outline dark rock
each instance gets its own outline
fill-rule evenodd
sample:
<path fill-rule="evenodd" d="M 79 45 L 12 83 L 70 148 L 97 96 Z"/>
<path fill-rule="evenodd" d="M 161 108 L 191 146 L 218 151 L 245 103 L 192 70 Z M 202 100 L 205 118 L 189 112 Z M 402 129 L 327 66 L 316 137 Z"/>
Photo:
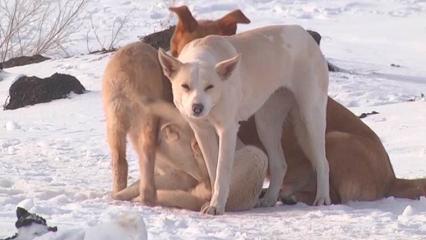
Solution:
<path fill-rule="evenodd" d="M 293 205 L 297 204 L 297 200 L 295 196 L 293 195 L 288 197 L 283 198 L 285 197 L 278 199 L 285 205 Z"/>
<path fill-rule="evenodd" d="M 306 30 L 315 41 L 319 46 L 322 38 L 321 35 L 317 32 L 312 30 Z M 342 69 L 327 61 L 328 65 L 328 70 L 331 72 L 339 72 L 343 71 Z"/>
<path fill-rule="evenodd" d="M 49 60 L 50 58 L 45 57 L 41 55 L 36 55 L 32 56 L 23 56 L 9 59 L 9 60 L 4 62 L 0 64 L 4 68 L 9 68 L 17 66 L 21 66 L 29 64 L 37 63 L 42 62 L 46 60 Z"/>
<path fill-rule="evenodd" d="M 415 96 L 411 98 L 410 97 L 407 101 L 411 102 L 420 101 L 424 101 L 425 99 L 425 95 L 426 94 L 422 93 L 418 96 Z"/>
<path fill-rule="evenodd" d="M 401 66 L 402 65 L 392 63 L 392 64 L 389 65 L 392 67 L 400 68 Z"/>
<path fill-rule="evenodd" d="M 108 49 L 103 48 L 99 50 L 91 51 L 90 50 L 89 54 L 104 54 L 117 51 L 117 48 L 113 48 L 115 47 Z"/>
<path fill-rule="evenodd" d="M 49 102 L 55 99 L 65 98 L 72 92 L 80 95 L 86 91 L 83 85 L 73 76 L 65 74 L 56 73 L 51 76 L 43 79 L 33 76 L 30 77 L 26 76 L 21 77 L 13 83 L 9 89 L 9 99 L 8 103 L 4 105 L 4 110 L 8 110 L 20 108 L 29 105 L 33 105 L 39 103 Z"/>
<path fill-rule="evenodd" d="M 319 46 L 320 45 L 321 37 L 321 36 L 318 32 L 310 30 L 306 30 L 316 42 Z"/>
<path fill-rule="evenodd" d="M 142 41 L 148 44 L 157 49 L 161 48 L 167 51 L 168 50 L 170 49 L 170 40 L 174 32 L 175 28 L 175 26 L 170 26 L 169 28 L 164 30 L 147 35 L 143 37 L 139 37 Z"/>
<path fill-rule="evenodd" d="M 370 115 L 380 114 L 378 113 L 380 112 L 373 111 L 369 113 L 363 113 L 358 117 L 360 118 L 364 118 Z"/>
<path fill-rule="evenodd" d="M 328 67 L 329 72 L 342 72 L 345 71 L 335 65 L 327 61 Z"/>

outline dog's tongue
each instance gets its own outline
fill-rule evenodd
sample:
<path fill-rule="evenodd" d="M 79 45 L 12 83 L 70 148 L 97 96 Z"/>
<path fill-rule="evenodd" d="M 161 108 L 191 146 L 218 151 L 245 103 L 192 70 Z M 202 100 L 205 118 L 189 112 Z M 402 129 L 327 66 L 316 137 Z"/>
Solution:
<path fill-rule="evenodd" d="M 48 227 L 48 231 L 52 232 L 56 232 L 57 231 L 57 227 L 56 226 L 54 227 Z"/>

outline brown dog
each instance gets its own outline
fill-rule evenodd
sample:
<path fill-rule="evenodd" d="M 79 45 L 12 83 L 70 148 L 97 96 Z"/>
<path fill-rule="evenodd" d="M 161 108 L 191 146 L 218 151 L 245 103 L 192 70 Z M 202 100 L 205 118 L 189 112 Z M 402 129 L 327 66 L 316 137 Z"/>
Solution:
<path fill-rule="evenodd" d="M 163 77 L 157 58 L 157 51 L 150 46 L 141 42 L 136 42 L 122 48 L 113 55 L 105 69 L 103 83 L 103 100 L 107 126 L 107 135 L 112 161 L 113 182 L 112 197 L 126 187 L 128 170 L 126 156 L 126 136 L 128 135 L 139 157 L 140 182 L 139 186 L 140 196 L 139 200 L 143 203 L 150 205 L 155 204 L 156 198 L 156 190 L 154 176 L 155 157 L 158 131 L 158 119 L 145 111 L 144 107 L 147 102 L 157 99 L 161 99 L 170 101 L 172 97 L 170 84 Z M 185 24 L 179 22 L 176 28 L 175 37 L 180 38 L 179 44 L 185 44 L 195 38 L 202 37 L 208 34 L 235 34 L 237 23 L 249 23 L 248 19 L 238 10 L 231 12 L 219 20 L 198 22 L 193 18 L 187 7 L 183 6 L 169 9 L 178 15 L 180 20 L 185 20 Z M 180 49 L 173 48 L 177 53 Z M 188 29 L 183 32 L 182 29 Z"/>
<path fill-rule="evenodd" d="M 392 196 L 400 198 L 419 199 L 420 196 L 426 196 L 426 179 L 415 179 L 411 180 L 396 178 L 386 150 L 377 135 L 355 115 L 343 106 L 329 97 L 327 107 L 326 152 L 330 170 L 330 196 L 333 204 L 345 203 L 349 201 L 370 201 Z M 294 135 L 294 128 L 287 122 L 283 129 L 283 135 L 282 142 L 288 164 L 288 170 L 279 196 L 283 202 L 290 202 L 299 201 L 308 204 L 312 204 L 314 200 L 316 191 L 316 182 L 315 173 L 308 159 L 303 152 L 301 148 Z M 254 131 L 254 122 L 251 118 L 248 122 L 243 123 L 240 129 L 240 137 L 245 144 L 261 145 Z"/>
<path fill-rule="evenodd" d="M 220 19 L 214 21 L 208 20 L 202 20 L 198 21 L 194 18 L 189 10 L 185 5 L 180 7 L 174 7 L 168 8 L 172 11 L 176 13 L 179 19 L 174 33 L 171 39 L 171 46 L 170 50 L 173 56 L 177 57 L 185 45 L 189 42 L 195 39 L 204 37 L 210 35 L 232 35 L 236 33 L 237 27 L 237 23 L 249 24 L 250 20 L 239 10 L 235 10 L 229 13 Z"/>

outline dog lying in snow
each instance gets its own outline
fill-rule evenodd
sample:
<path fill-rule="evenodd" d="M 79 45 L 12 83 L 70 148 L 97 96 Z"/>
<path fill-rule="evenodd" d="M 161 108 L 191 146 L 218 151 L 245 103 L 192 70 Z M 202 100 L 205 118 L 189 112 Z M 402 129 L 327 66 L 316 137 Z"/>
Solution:
<path fill-rule="evenodd" d="M 156 149 L 157 163 L 156 168 L 157 172 L 155 181 L 157 185 L 157 204 L 162 206 L 182 208 L 196 211 L 200 210 L 202 206 L 209 203 L 211 196 L 210 182 L 205 163 L 200 150 L 190 127 L 182 118 L 176 108 L 171 103 L 166 103 L 166 106 L 153 104 L 153 114 L 158 115 L 162 120 L 159 135 L 159 141 Z M 267 163 L 267 158 L 263 151 L 256 147 L 252 146 L 244 146 L 240 141 L 236 151 L 230 184 L 230 192 L 226 207 L 226 211 L 239 211 L 253 208 L 257 202 L 262 189 L 263 181 L 266 177 Z M 116 199 L 127 200 L 131 200 L 139 195 L 138 187 L 138 181 L 115 195 Z M 177 168 L 170 165 L 170 163 L 180 168 Z"/>
<path fill-rule="evenodd" d="M 42 217 L 32 213 L 30 213 L 26 210 L 24 208 L 18 207 L 16 211 L 17 219 L 15 225 L 18 231 L 14 236 L 4 239 L 5 240 L 31 240 L 35 238 L 43 235 L 49 232 L 56 232 L 58 227 L 51 227 L 47 225 L 46 220 Z"/>
<path fill-rule="evenodd" d="M 152 205 L 156 202 L 156 192 L 154 175 L 155 157 L 158 127 L 158 119 L 144 111 L 144 104 L 153 99 L 162 99 L 170 101 L 172 97 L 170 83 L 163 78 L 157 56 L 157 51 L 150 46 L 140 42 L 127 45 L 116 52 L 110 60 L 104 72 L 103 87 L 103 100 L 106 117 L 108 142 L 111 154 L 113 179 L 112 195 L 114 199 L 116 194 L 127 186 L 128 168 L 126 158 L 126 136 L 128 135 L 139 157 L 140 185 L 139 201 L 145 204 Z M 187 7 L 183 6 L 169 9 L 177 14 L 179 18 L 192 21 L 178 22 L 175 31 L 176 38 L 180 38 L 179 43 L 185 44 L 195 38 L 204 36 L 208 34 L 235 34 L 237 23 L 248 23 L 249 21 L 240 10 L 236 10 L 215 21 L 209 21 L 197 22 L 192 16 Z M 181 29 L 190 27 L 191 31 L 187 33 L 181 33 Z"/>
<path fill-rule="evenodd" d="M 327 63 L 315 41 L 304 29 L 298 26 L 270 26 L 249 31 L 228 37 L 218 36 L 209 36 L 191 42 L 185 46 L 177 59 L 160 50 L 159 59 L 164 74 L 171 81 L 172 85 L 174 103 L 184 117 L 189 123 L 201 148 L 212 184 L 213 193 L 210 205 L 203 209 L 204 214 L 223 214 L 228 195 L 239 122 L 246 120 L 254 114 L 258 134 L 266 150 L 269 160 L 270 186 L 258 204 L 261 206 L 272 206 L 276 203 L 286 170 L 286 163 L 280 142 L 283 123 L 291 111 L 290 120 L 295 126 L 295 135 L 312 164 L 317 175 L 317 194 L 314 205 L 331 204 L 329 193 L 329 168 L 325 153 L 325 138 L 328 77 Z"/>

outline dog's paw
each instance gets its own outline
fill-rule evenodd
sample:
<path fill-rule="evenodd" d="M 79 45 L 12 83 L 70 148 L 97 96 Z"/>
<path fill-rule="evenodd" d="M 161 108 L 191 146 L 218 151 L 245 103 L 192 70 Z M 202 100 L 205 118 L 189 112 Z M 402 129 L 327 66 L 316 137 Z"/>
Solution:
<path fill-rule="evenodd" d="M 315 206 L 330 205 L 331 203 L 330 197 L 328 196 L 316 196 L 315 201 L 314 199 L 313 205 Z"/>
<path fill-rule="evenodd" d="M 200 212 L 204 214 L 213 215 L 223 215 L 224 213 L 224 208 L 219 208 L 214 206 L 210 206 L 210 205 L 211 204 L 207 203 L 202 207 Z"/>
<path fill-rule="evenodd" d="M 128 200 L 130 199 L 124 199 L 124 197 L 118 192 L 119 193 L 112 192 L 111 195 L 110 195 L 113 200 L 123 201 Z"/>
<path fill-rule="evenodd" d="M 275 205 L 277 201 L 278 197 L 274 198 L 276 197 L 269 197 L 265 196 L 259 199 L 258 200 L 258 201 L 255 206 L 256 208 L 263 207 L 271 207 L 275 206 Z"/>
<path fill-rule="evenodd" d="M 133 199 L 132 201 L 135 202 L 141 203 L 141 204 L 152 207 L 156 205 L 156 200 L 155 196 L 154 198 L 151 197 L 147 198 L 147 197 L 143 195 L 139 195 L 139 196 Z"/>

